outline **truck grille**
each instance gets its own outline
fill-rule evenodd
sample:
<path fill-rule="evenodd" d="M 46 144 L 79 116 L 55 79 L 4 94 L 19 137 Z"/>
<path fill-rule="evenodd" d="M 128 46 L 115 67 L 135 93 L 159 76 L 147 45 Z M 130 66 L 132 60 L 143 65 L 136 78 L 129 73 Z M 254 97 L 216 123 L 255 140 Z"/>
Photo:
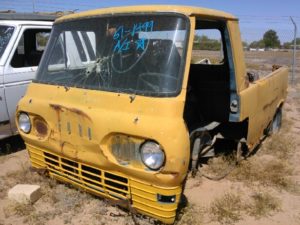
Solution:
<path fill-rule="evenodd" d="M 126 177 L 114 172 L 108 171 L 92 166 L 86 164 L 79 161 L 74 161 L 71 159 L 46 150 L 35 147 L 31 145 L 27 144 L 27 148 L 29 152 L 31 161 L 33 167 L 42 169 L 43 168 L 47 169 L 52 177 L 64 182 L 73 184 L 73 185 L 84 189 L 94 194 L 116 200 L 121 203 L 128 200 L 132 201 L 132 206 L 139 212 L 158 219 L 167 223 L 173 223 L 176 215 L 177 205 L 180 198 L 181 191 L 181 187 L 160 187 L 132 178 Z M 176 201 L 167 203 L 158 198 L 160 196 L 172 196 Z"/>
<path fill-rule="evenodd" d="M 95 192 L 102 196 L 104 195 L 116 199 L 125 199 L 129 198 L 129 186 L 128 179 L 120 176 L 113 173 L 104 171 L 98 168 L 93 167 L 77 162 L 71 160 L 48 152 L 43 152 L 44 163 L 49 171 L 50 175 L 59 179 L 63 181 L 67 181 L 90 191 Z"/>

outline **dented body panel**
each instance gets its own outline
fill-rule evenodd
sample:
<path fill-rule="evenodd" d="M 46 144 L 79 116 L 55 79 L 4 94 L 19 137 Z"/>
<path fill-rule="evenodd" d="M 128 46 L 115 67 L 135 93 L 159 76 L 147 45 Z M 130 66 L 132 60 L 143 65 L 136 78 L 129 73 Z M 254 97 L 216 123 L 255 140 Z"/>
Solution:
<path fill-rule="evenodd" d="M 241 104 L 241 120 L 248 119 L 249 123 L 247 140 L 247 143 L 250 149 L 254 148 L 260 141 L 260 139 L 263 135 L 264 131 L 270 122 L 273 118 L 277 110 L 282 107 L 287 95 L 288 75 L 288 69 L 283 67 L 277 70 L 276 70 L 269 75 L 259 80 L 254 83 L 249 85 L 249 87 L 240 92 Z"/>
<path fill-rule="evenodd" d="M 172 100 L 167 98 L 160 99 L 148 98 L 138 96 L 132 103 L 128 95 L 72 89 L 66 92 L 63 87 L 35 84 L 29 86 L 26 96 L 20 101 L 21 110 L 27 112 L 33 121 L 40 120 L 47 121 L 47 135 L 41 136 L 34 125 L 31 133 L 23 136 L 31 157 L 33 167 L 41 168 L 51 167 L 52 161 L 44 157 L 48 152 L 54 155 L 98 169 L 128 179 L 130 192 L 124 196 L 114 192 L 105 196 L 114 199 L 128 198 L 132 199 L 133 206 L 139 211 L 167 222 L 173 221 L 181 192 L 181 184 L 185 178 L 189 162 L 189 139 L 182 116 L 182 110 L 172 110 L 183 108 L 181 97 Z M 158 140 L 166 153 L 167 160 L 163 169 L 159 171 L 150 171 L 139 161 L 123 165 L 118 162 L 112 151 L 112 138 L 122 135 L 133 137 L 133 141 L 138 146 L 147 139 Z M 154 209 L 152 204 L 157 204 L 156 194 L 151 194 L 154 188 L 156 193 L 177 197 L 175 204 L 163 204 L 158 207 L 171 208 L 173 210 Z M 87 185 L 78 185 L 98 195 L 108 192 L 100 192 Z M 66 177 L 58 176 L 52 171 L 55 178 L 69 182 L 73 180 Z M 34 97 L 36 92 L 41 93 L 38 98 Z M 148 107 L 152 105 L 161 105 L 161 107 Z M 139 192 L 148 190 L 149 194 Z M 75 186 L 79 183 L 73 181 Z M 161 115 L 158 119 L 156 115 Z M 41 120 L 40 115 L 44 117 Z"/>
<path fill-rule="evenodd" d="M 226 121 L 211 121 L 211 129 L 228 130 L 233 127 L 246 129 L 246 143 L 251 151 L 258 143 L 263 133 L 272 120 L 275 113 L 285 100 L 287 84 L 287 69 L 281 68 L 275 71 L 267 77 L 250 84 L 245 78 L 246 72 L 242 46 L 237 19 L 232 15 L 217 11 L 199 8 L 176 6 L 137 6 L 95 10 L 62 17 L 56 21 L 47 51 L 42 63 L 37 80 L 30 84 L 26 94 L 19 103 L 16 117 L 25 113 L 30 119 L 31 129 L 28 133 L 21 131 L 17 120 L 18 127 L 28 149 L 33 167 L 47 170 L 55 178 L 82 188 L 97 195 L 121 202 L 128 201 L 129 205 L 141 213 L 148 215 L 166 223 L 174 223 L 177 208 L 188 171 L 192 146 L 191 133 L 183 116 L 187 102 L 193 43 L 197 19 L 201 19 L 221 21 L 226 27 L 226 44 L 228 55 L 230 81 L 228 85 L 230 102 L 237 104 L 232 112 L 229 107 L 223 110 L 229 111 Z M 116 74 L 110 74 L 111 69 L 108 65 L 113 64 L 117 53 L 96 59 L 93 52 L 98 53 L 97 45 L 102 45 L 97 41 L 98 35 L 73 33 L 59 36 L 64 27 L 88 19 L 92 22 L 102 18 L 113 21 L 120 16 L 132 19 L 143 18 L 146 14 L 153 19 L 142 24 L 142 32 L 133 34 L 132 38 L 140 35 L 139 39 L 130 42 L 139 50 L 146 33 L 153 28 L 154 19 L 168 17 L 177 19 L 179 29 L 175 33 L 181 33 L 182 44 L 166 42 L 157 49 L 163 49 L 163 46 L 171 46 L 170 57 L 163 56 L 153 50 L 157 43 L 165 41 L 162 37 L 167 26 L 160 26 L 161 36 L 146 34 L 147 41 L 145 49 L 137 55 L 148 57 L 144 62 L 138 58 L 137 63 L 144 65 L 151 61 L 151 56 L 161 57 L 159 61 L 168 58 L 169 62 L 163 65 L 165 72 L 157 71 L 151 67 L 148 72 L 138 72 L 135 93 L 131 85 L 136 79 L 131 80 L 122 86 L 122 91 L 111 84 L 115 78 L 134 75 L 134 70 L 127 74 L 136 65 L 126 67 L 122 72 L 116 63 L 112 68 Z M 64 58 L 53 66 L 46 63 L 55 43 L 68 38 L 72 39 L 72 46 L 82 39 L 80 59 L 85 63 L 72 70 L 75 51 L 69 56 L 65 53 Z M 142 159 L 142 148 L 146 142 L 155 143 L 164 153 L 164 164 L 158 169 L 150 169 Z M 107 28 L 105 38 L 110 37 L 117 41 L 122 27 L 117 29 Z M 105 82 L 95 85 L 89 78 L 93 73 L 98 74 Z M 131 47 L 129 41 L 127 45 L 115 45 L 113 52 L 126 51 Z M 176 64 L 181 64 L 177 77 L 171 76 L 170 67 L 174 68 Z M 61 44 L 63 52 L 68 50 L 67 44 Z M 174 82 L 179 86 L 176 90 L 171 86 Z M 158 80 L 159 84 L 155 86 L 152 80 Z M 73 83 L 68 81 L 68 75 L 72 80 L 75 76 Z M 139 79 L 143 80 L 143 85 L 139 84 Z M 112 76 L 107 79 L 103 74 Z M 176 56 L 172 55 L 176 48 Z M 144 50 L 151 53 L 147 55 Z M 82 78 L 84 82 L 78 83 Z M 165 83 L 160 81 L 166 79 Z M 170 66 L 172 61 L 174 66 Z"/>

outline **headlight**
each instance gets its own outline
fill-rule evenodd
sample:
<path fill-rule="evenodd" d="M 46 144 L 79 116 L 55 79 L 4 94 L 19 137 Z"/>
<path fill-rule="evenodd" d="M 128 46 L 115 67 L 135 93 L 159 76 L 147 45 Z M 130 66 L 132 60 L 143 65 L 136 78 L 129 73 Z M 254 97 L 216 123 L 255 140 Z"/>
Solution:
<path fill-rule="evenodd" d="M 163 164 L 165 160 L 165 155 L 163 151 L 158 144 L 152 141 L 146 141 L 141 147 L 141 157 L 144 164 L 148 167 L 153 170 L 157 170 L 162 167 Z"/>
<path fill-rule="evenodd" d="M 21 130 L 25 133 L 29 133 L 31 129 L 31 124 L 29 116 L 25 113 L 20 113 L 18 119 L 19 126 L 20 130 Z"/>

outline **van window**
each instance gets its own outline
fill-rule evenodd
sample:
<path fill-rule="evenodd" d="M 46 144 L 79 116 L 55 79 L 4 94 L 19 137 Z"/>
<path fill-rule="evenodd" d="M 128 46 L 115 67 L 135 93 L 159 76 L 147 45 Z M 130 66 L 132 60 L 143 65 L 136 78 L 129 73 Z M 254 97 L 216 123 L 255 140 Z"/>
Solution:
<path fill-rule="evenodd" d="M 20 39 L 17 47 L 11 61 L 11 66 L 15 68 L 38 66 L 50 34 L 50 29 L 26 29 L 22 35 Z"/>
<path fill-rule="evenodd" d="M 14 30 L 14 27 L 10 26 L 5 26 L 1 25 L 0 28 L 0 58 L 1 58 L 6 48 L 6 46 L 7 46 L 12 35 Z"/>
<path fill-rule="evenodd" d="M 36 42 L 36 50 L 39 51 L 44 51 L 49 38 L 50 34 L 49 32 L 37 32 L 35 36 Z"/>

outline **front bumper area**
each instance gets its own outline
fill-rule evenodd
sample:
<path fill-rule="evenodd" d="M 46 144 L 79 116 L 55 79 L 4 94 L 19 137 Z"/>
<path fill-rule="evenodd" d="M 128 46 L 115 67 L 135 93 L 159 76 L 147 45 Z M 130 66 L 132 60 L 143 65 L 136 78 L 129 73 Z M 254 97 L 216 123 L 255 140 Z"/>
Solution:
<path fill-rule="evenodd" d="M 135 179 L 119 172 L 113 172 L 104 170 L 99 167 L 94 167 L 73 159 L 70 159 L 47 150 L 41 149 L 26 143 L 27 149 L 29 153 L 31 162 L 34 168 L 46 169 L 52 177 L 64 182 L 72 184 L 96 195 L 110 199 L 119 201 L 126 200 L 132 203 L 130 205 L 140 213 L 147 215 L 168 224 L 174 223 L 177 207 L 180 200 L 181 191 L 181 187 L 161 187 Z"/>

